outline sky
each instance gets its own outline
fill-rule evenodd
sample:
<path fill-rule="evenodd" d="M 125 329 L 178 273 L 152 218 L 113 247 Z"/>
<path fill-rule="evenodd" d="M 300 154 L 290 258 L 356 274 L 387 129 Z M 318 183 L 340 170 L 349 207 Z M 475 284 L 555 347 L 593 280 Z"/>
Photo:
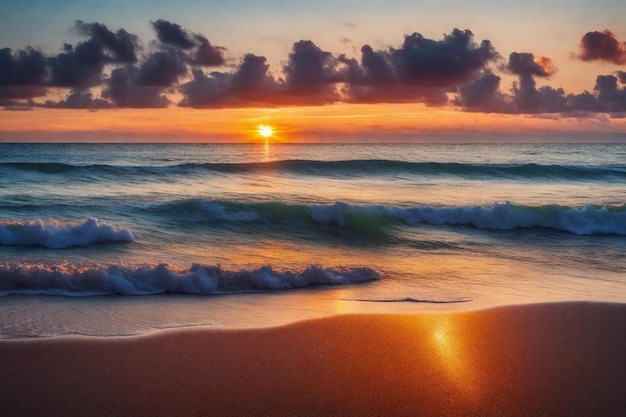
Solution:
<path fill-rule="evenodd" d="M 264 1 L 188 1 L 0 0 L 0 141 L 168 141 L 245 142 L 265 140 L 258 134 L 258 125 L 274 126 L 273 141 L 296 142 L 317 141 L 626 141 L 626 4 L 623 0 L 431 1 L 370 0 Z"/>

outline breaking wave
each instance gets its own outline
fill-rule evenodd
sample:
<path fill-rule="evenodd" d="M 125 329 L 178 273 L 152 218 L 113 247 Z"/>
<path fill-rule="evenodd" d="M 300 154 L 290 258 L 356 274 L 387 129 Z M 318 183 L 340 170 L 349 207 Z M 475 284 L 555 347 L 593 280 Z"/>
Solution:
<path fill-rule="evenodd" d="M 84 246 L 98 243 L 131 241 L 135 239 L 135 235 L 132 230 L 121 226 L 112 225 L 102 222 L 95 218 L 90 218 L 81 222 L 63 222 L 56 220 L 45 221 L 40 219 L 23 221 L 17 220 L 12 221 L 0 220 L 0 245 L 13 246 L 40 246 L 52 249 L 59 249 L 74 246 Z"/>
<path fill-rule="evenodd" d="M 267 222 L 273 224 L 296 225 L 300 224 L 324 225 L 351 230 L 363 234 L 376 234 L 383 233 L 386 226 L 396 223 L 414 226 L 422 224 L 454 226 L 459 225 L 488 230 L 541 229 L 548 229 L 580 235 L 626 235 L 626 206 L 596 206 L 572 207 L 553 205 L 538 206 L 534 207 L 507 203 L 495 203 L 489 206 L 467 206 L 445 207 L 429 206 L 399 207 L 380 205 L 354 205 L 338 202 L 331 205 L 291 205 L 277 202 L 267 203 L 245 203 L 209 201 L 196 199 L 170 203 L 158 208 L 186 221 L 202 220 L 228 222 Z"/>
<path fill-rule="evenodd" d="M 102 265 L 98 264 L 78 265 L 68 263 L 52 264 L 23 264 L 15 262 L 0 263 L 0 296 L 15 294 L 42 295 L 84 296 L 117 294 L 125 295 L 180 294 L 196 294 L 200 295 L 244 293 L 266 291 L 295 289 L 318 286 L 351 284 L 381 279 L 381 275 L 374 270 L 366 267 L 342 268 L 325 268 L 313 265 L 301 271 L 276 271 L 270 265 L 252 270 L 230 271 L 223 269 L 219 266 L 210 266 L 194 264 L 188 269 L 179 268 L 164 264 L 153 266 Z"/>

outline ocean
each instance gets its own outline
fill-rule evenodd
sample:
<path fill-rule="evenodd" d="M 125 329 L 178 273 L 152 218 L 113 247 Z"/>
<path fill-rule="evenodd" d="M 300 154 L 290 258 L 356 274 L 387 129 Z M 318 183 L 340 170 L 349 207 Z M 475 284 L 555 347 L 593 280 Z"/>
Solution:
<path fill-rule="evenodd" d="M 626 144 L 89 144 L 0 144 L 0 339 L 55 337 L 67 335 L 124 336 L 182 327 L 246 328 L 271 326 L 335 314 L 473 310 L 503 305 L 584 300 L 626 303 Z"/>

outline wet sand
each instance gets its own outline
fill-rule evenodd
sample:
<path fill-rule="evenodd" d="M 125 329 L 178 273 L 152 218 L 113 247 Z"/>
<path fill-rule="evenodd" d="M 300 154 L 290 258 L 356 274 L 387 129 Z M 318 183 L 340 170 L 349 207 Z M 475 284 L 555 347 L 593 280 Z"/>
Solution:
<path fill-rule="evenodd" d="M 0 408 L 2 416 L 234 416 L 241 415 L 278 416 L 614 416 L 626 415 L 626 304 L 562 303 L 498 308 L 476 312 L 403 315 L 360 315 L 338 316 L 267 329 L 239 330 L 188 329 L 127 338 L 96 338 L 78 337 L 0 342 Z"/>

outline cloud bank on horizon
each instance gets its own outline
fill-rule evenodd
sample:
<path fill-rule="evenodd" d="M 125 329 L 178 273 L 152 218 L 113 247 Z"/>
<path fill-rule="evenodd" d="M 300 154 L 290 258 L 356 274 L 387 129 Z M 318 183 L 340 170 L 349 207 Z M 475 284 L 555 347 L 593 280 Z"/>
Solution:
<path fill-rule="evenodd" d="M 65 43 L 57 55 L 48 55 L 31 46 L 14 51 L 9 48 L 0 49 L 0 105 L 9 111 L 37 107 L 85 109 L 124 108 L 162 108 L 172 105 L 197 108 L 321 105 L 335 103 L 423 103 L 434 106 L 455 106 L 465 111 L 490 113 L 529 114 L 559 113 L 580 116 L 605 113 L 613 117 L 626 117 L 626 71 L 598 75 L 592 90 L 576 94 L 546 85 L 537 88 L 537 79 L 549 79 L 557 70 L 551 58 L 527 52 L 513 52 L 505 59 L 488 40 L 476 41 L 471 31 L 454 29 L 439 40 L 427 38 L 417 32 L 405 35 L 401 46 L 377 49 L 365 44 L 360 48 L 360 60 L 323 50 L 310 40 L 301 40 L 294 43 L 280 74 L 272 73 L 265 57 L 247 52 L 235 66 L 228 63 L 226 47 L 213 45 L 204 35 L 188 30 L 175 23 L 161 19 L 150 22 L 157 38 L 145 48 L 137 36 L 122 29 L 115 31 L 100 23 L 75 22 L 74 30 L 85 39 L 74 45 Z M 626 43 L 619 41 L 610 30 L 588 32 L 581 37 L 575 59 L 582 61 L 601 61 L 626 66 Z M 509 91 L 503 90 L 499 73 L 517 77 Z M 54 99 L 61 91 L 66 97 Z"/>

